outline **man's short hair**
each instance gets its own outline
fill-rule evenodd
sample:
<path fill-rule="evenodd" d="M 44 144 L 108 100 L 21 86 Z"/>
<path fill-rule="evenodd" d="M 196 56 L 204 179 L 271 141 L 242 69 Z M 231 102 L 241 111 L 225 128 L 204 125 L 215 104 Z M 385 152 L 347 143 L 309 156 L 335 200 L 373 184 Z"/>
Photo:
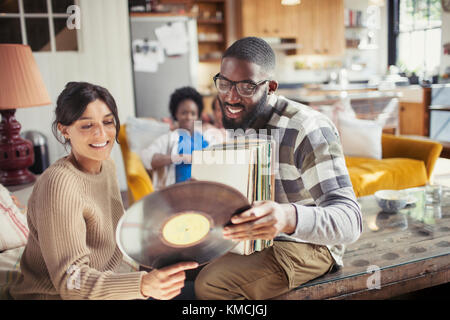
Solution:
<path fill-rule="evenodd" d="M 272 73 L 275 68 L 275 54 L 273 50 L 267 42 L 260 38 L 254 37 L 245 37 L 247 38 L 242 38 L 233 43 L 223 54 L 223 58 L 230 57 L 254 63 L 262 67 L 263 70 L 268 73 Z"/>

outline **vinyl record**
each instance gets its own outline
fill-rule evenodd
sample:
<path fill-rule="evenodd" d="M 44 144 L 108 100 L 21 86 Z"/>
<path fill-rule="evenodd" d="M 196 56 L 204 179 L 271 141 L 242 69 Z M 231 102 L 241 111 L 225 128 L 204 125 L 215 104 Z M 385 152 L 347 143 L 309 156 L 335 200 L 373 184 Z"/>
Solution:
<path fill-rule="evenodd" d="M 117 228 L 116 239 L 119 247 L 124 254 L 143 266 L 150 268 L 159 268 L 183 261 L 195 261 L 201 265 L 206 263 L 226 253 L 235 246 L 236 242 L 223 238 L 222 231 L 224 226 L 229 223 L 232 215 L 242 212 L 250 207 L 248 200 L 238 190 L 221 183 L 202 181 L 189 181 L 170 186 L 150 194 L 131 206 L 120 220 Z"/>

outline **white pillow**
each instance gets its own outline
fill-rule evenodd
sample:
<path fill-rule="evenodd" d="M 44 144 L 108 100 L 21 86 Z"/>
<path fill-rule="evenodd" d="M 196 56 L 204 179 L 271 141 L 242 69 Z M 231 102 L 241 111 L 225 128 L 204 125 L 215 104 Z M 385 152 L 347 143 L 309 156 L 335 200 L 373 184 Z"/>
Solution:
<path fill-rule="evenodd" d="M 382 155 L 381 137 L 382 135 L 382 125 L 375 121 L 358 119 L 350 117 L 339 116 L 339 129 L 344 155 L 348 156 L 381 159 Z"/>
<path fill-rule="evenodd" d="M 4 186 L 0 184 L 0 252 L 2 251 L 24 246 L 27 241 L 29 231 L 25 215 L 20 210 L 14 203 L 8 190 Z"/>
<path fill-rule="evenodd" d="M 348 98 L 343 98 L 331 105 L 320 105 L 314 106 L 314 108 L 328 117 L 334 124 L 339 131 L 339 118 L 344 116 L 353 118 L 357 117 L 355 113 Z"/>
<path fill-rule="evenodd" d="M 169 124 L 159 121 L 152 119 L 129 117 L 126 122 L 126 126 L 127 140 L 130 150 L 140 155 L 141 150 L 147 147 L 157 138 L 169 132 L 170 128 Z"/>

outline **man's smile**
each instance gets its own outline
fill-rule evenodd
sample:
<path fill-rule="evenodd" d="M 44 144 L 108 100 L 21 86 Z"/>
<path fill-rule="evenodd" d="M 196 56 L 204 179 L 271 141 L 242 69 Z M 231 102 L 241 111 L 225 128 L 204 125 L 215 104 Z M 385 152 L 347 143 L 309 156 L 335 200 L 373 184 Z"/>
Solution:
<path fill-rule="evenodd" d="M 225 104 L 225 114 L 227 118 L 234 119 L 241 117 L 245 109 L 244 106 L 240 105 L 235 105 Z"/>

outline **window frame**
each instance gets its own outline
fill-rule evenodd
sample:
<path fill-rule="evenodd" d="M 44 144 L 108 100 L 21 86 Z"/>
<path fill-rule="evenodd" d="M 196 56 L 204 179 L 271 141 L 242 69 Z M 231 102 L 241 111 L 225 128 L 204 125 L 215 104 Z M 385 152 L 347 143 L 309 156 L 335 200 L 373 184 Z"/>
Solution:
<path fill-rule="evenodd" d="M 47 18 L 49 23 L 50 43 L 50 51 L 32 51 L 35 53 L 52 53 L 59 52 L 57 53 L 70 52 L 80 52 L 80 35 L 79 30 L 74 30 L 77 34 L 77 50 L 56 50 L 55 30 L 54 25 L 54 18 L 67 18 L 71 16 L 71 14 L 65 13 L 53 13 L 52 0 L 46 0 L 47 6 L 47 13 L 25 13 L 24 7 L 23 0 L 17 0 L 19 8 L 19 13 L 3 13 L 0 15 L 0 19 L 5 18 L 19 18 L 20 24 L 21 34 L 22 40 L 22 44 L 28 45 L 28 40 L 26 28 L 26 18 Z M 79 0 L 74 0 L 74 5 L 79 6 Z"/>
<path fill-rule="evenodd" d="M 388 0 L 388 65 L 397 65 L 398 53 L 398 38 L 401 33 L 410 33 L 418 31 L 422 31 L 426 32 L 430 30 L 437 29 L 441 29 L 442 33 L 442 23 L 440 27 L 432 26 L 434 27 L 427 26 L 420 28 L 415 28 L 412 30 L 400 32 L 400 0 Z"/>

